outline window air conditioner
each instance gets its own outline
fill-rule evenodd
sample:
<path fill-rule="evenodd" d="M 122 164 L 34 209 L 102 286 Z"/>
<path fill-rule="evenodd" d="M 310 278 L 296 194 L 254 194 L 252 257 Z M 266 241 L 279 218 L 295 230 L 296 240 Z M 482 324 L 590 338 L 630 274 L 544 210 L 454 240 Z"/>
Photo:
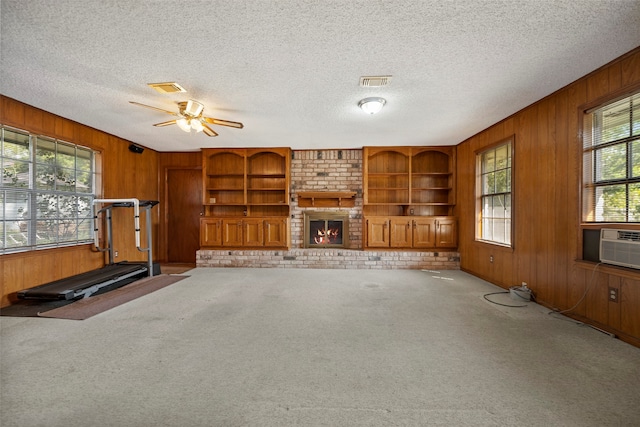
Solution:
<path fill-rule="evenodd" d="M 600 237 L 600 259 L 602 263 L 612 264 L 631 268 L 640 269 L 640 231 L 616 229 L 602 229 Z"/>

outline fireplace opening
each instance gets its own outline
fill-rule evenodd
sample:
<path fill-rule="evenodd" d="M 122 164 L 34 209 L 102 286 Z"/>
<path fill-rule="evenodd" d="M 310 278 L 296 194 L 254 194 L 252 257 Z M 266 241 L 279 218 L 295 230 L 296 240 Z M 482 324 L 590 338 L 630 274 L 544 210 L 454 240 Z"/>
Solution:
<path fill-rule="evenodd" d="M 348 213 L 318 212 L 304 212 L 305 221 L 304 228 L 304 248 L 348 248 Z"/>

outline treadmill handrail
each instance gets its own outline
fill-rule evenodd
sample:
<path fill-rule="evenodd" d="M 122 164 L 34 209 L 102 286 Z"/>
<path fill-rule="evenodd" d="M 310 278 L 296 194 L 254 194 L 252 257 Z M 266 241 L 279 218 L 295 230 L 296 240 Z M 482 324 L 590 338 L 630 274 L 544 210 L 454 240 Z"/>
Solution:
<path fill-rule="evenodd" d="M 139 200 L 136 198 L 132 198 L 128 199 L 94 199 L 93 204 L 95 205 L 99 203 L 132 203 L 134 208 L 134 216 L 135 238 L 136 246 L 139 250 L 140 246 L 140 236 L 139 213 Z M 99 238 L 98 233 L 94 233 L 94 243 L 96 247 L 99 247 Z"/>

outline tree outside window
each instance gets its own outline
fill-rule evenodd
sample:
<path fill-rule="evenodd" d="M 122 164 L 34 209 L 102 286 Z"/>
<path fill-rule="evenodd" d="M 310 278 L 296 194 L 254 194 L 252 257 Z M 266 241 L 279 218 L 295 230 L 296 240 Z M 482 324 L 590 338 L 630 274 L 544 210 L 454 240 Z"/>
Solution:
<path fill-rule="evenodd" d="M 484 241 L 504 245 L 511 245 L 511 234 L 512 222 L 511 218 L 512 204 L 512 193 L 511 189 L 512 177 L 512 141 L 510 140 L 477 154 L 478 222 L 477 221 L 476 239 Z"/>
<path fill-rule="evenodd" d="M 640 222 L 640 94 L 635 94 L 587 113 L 584 118 L 583 187 L 583 221 L 588 222 L 626 222 L 633 223 Z"/>
<path fill-rule="evenodd" d="M 92 236 L 91 211 L 94 194 L 95 169 L 94 164 L 94 152 L 89 149 L 50 138 L 30 135 L 29 133 L 2 127 L 0 166 L 3 174 L 0 189 L 0 253 L 38 248 L 82 243 L 90 241 Z"/>

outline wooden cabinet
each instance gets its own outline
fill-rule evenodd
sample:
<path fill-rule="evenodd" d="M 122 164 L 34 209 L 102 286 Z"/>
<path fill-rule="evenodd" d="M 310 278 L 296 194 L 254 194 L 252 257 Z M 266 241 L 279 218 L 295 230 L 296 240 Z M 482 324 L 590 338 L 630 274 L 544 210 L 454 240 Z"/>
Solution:
<path fill-rule="evenodd" d="M 451 217 L 439 217 L 435 219 L 435 247 L 444 247 L 453 248 L 457 247 L 457 222 L 455 218 Z"/>
<path fill-rule="evenodd" d="M 365 217 L 365 247 L 371 248 L 457 248 L 457 238 L 456 219 L 452 217 L 420 217 L 399 216 L 395 217 Z"/>
<path fill-rule="evenodd" d="M 389 219 L 385 217 L 371 217 L 365 219 L 366 241 L 366 246 L 373 248 L 390 247 Z"/>
<path fill-rule="evenodd" d="M 222 245 L 225 246 L 235 247 L 239 247 L 243 246 L 243 223 L 241 218 L 232 218 L 228 219 L 222 219 Z"/>
<path fill-rule="evenodd" d="M 220 246 L 222 243 L 222 220 L 213 218 L 201 218 L 200 223 L 200 246 Z"/>
<path fill-rule="evenodd" d="M 288 228 L 288 218 L 273 218 L 264 220 L 264 247 L 289 247 L 288 235 L 289 237 Z"/>
<path fill-rule="evenodd" d="M 291 152 L 289 148 L 253 149 L 203 149 L 203 194 L 204 216 L 201 222 L 201 247 L 227 247 L 260 248 L 265 246 L 285 248 L 289 247 L 288 226 L 289 208 L 290 166 Z M 219 235 L 214 237 L 216 231 Z"/>
<path fill-rule="evenodd" d="M 262 219 L 257 219 L 249 218 L 242 221 L 242 246 L 259 247 L 264 246 L 264 228 Z"/>
<path fill-rule="evenodd" d="M 419 248 L 432 248 L 436 247 L 436 220 L 433 218 L 425 218 L 413 219 L 413 231 L 412 235 L 413 239 L 413 243 L 412 247 Z"/>
<path fill-rule="evenodd" d="M 201 247 L 213 248 L 217 247 L 232 248 L 259 248 L 263 247 L 278 248 L 284 248 L 289 246 L 289 222 L 287 218 L 276 217 L 272 218 L 261 218 L 232 217 L 228 218 L 201 218 Z"/>
<path fill-rule="evenodd" d="M 363 248 L 455 248 L 457 244 L 456 220 L 453 216 L 455 204 L 455 147 L 365 147 L 363 151 L 363 216 L 365 223 L 363 241 Z"/>
<path fill-rule="evenodd" d="M 390 233 L 389 241 L 392 248 L 405 248 L 412 247 L 412 220 L 408 217 L 402 217 L 398 218 L 390 218 L 390 225 L 389 229 Z"/>

